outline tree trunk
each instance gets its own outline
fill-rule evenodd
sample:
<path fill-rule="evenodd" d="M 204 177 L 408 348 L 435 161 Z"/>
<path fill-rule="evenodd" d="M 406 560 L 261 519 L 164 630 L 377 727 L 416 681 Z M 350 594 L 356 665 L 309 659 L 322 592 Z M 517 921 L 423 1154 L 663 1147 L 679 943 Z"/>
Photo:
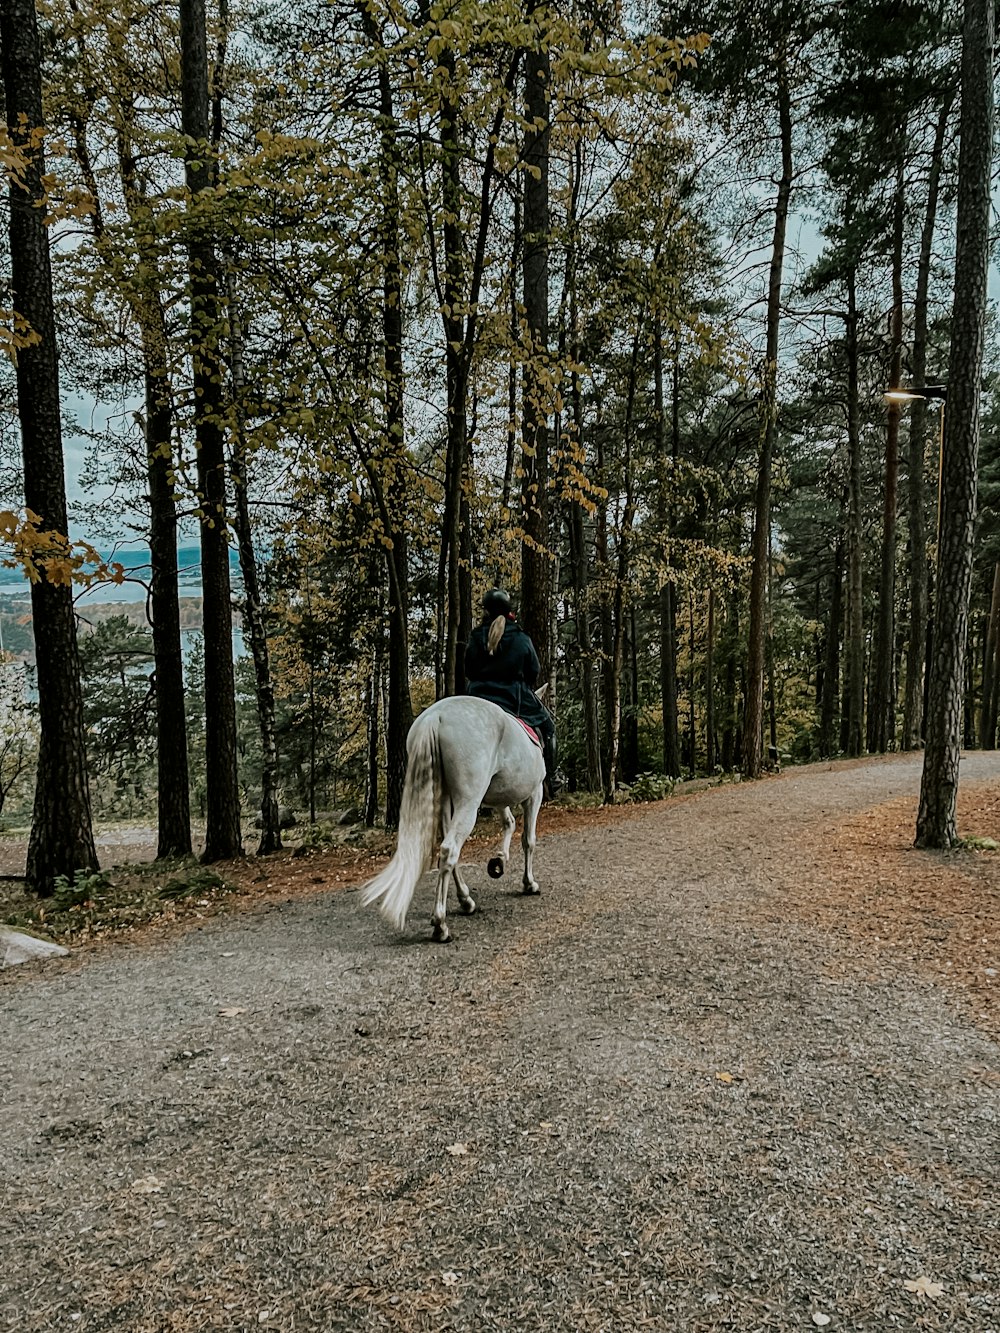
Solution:
<path fill-rule="evenodd" d="M 920 747 L 923 735 L 923 682 L 928 601 L 927 555 L 924 515 L 924 461 L 926 445 L 927 401 L 921 397 L 912 401 L 908 447 L 907 503 L 910 546 L 909 567 L 910 623 L 907 645 L 901 748 L 911 750 Z M 927 345 L 928 295 L 945 135 L 953 98 L 950 92 L 941 105 L 935 134 L 921 235 L 914 303 L 911 370 L 914 385 L 924 387 L 927 375 Z"/>
<path fill-rule="evenodd" d="M 43 530 L 69 537 L 62 452 L 58 366 L 48 235 L 45 227 L 43 123 L 39 36 L 33 0 L 4 0 L 0 8 L 0 42 L 7 127 L 11 142 L 23 150 L 26 166 L 21 182 L 9 176 L 11 289 L 13 307 L 37 339 L 18 351 L 16 370 L 18 411 L 21 425 L 25 505 L 39 517 Z M 71 587 L 42 578 L 31 585 L 40 735 L 34 810 L 27 855 L 26 880 L 35 893 L 52 895 L 55 877 L 98 868 L 92 831 L 76 630 Z"/>
<path fill-rule="evenodd" d="M 743 771 L 747 777 L 758 777 L 761 770 L 767 592 L 770 574 L 768 563 L 772 463 L 777 421 L 776 399 L 778 344 L 781 310 L 781 288 L 788 212 L 792 181 L 792 107 L 783 51 L 777 57 L 778 102 L 781 154 L 781 170 L 775 207 L 768 294 L 766 343 L 760 409 L 760 445 L 752 551 L 746 694 L 743 733 Z"/>
<path fill-rule="evenodd" d="M 510 344 L 507 393 L 506 455 L 501 495 L 501 521 L 506 524 L 512 521 L 511 502 L 518 431 L 518 361 L 517 348 L 519 324 L 517 277 L 521 264 L 521 213 L 520 182 L 519 178 L 511 182 L 511 188 L 514 192 L 511 250 L 509 329 Z M 571 291 L 571 302 L 575 301 L 575 286 Z M 571 260 L 567 259 L 567 271 L 571 273 Z M 499 584 L 502 580 L 498 570 L 495 582 Z"/>
<path fill-rule="evenodd" d="M 598 694 L 595 678 L 595 657 L 590 622 L 589 587 L 589 560 L 585 536 L 583 505 L 571 499 L 566 506 L 566 521 L 569 544 L 578 655 L 578 666 L 587 762 L 587 789 L 594 793 L 603 791 Z M 581 362 L 580 329 L 576 281 L 578 233 L 575 223 L 575 206 L 582 169 L 581 148 L 577 144 L 568 230 L 566 281 L 569 311 L 569 340 L 572 364 L 570 387 L 575 443 L 580 469 L 585 467 L 584 418 L 581 376 L 576 368 Z M 515 213 L 515 242 L 520 219 Z M 511 410 L 516 409 L 516 402 L 512 397 Z"/>
<path fill-rule="evenodd" d="M 867 744 L 869 751 L 884 753 L 895 744 L 895 696 L 893 688 L 893 662 L 895 635 L 895 581 L 900 402 L 893 400 L 888 403 L 887 419 L 881 559 L 873 684 L 869 707 Z M 901 381 L 903 338 L 903 303 L 902 280 L 905 186 L 903 171 L 903 146 L 901 142 L 897 164 L 893 222 L 891 339 L 890 390 L 898 389 Z"/>
<path fill-rule="evenodd" d="M 608 480 L 606 472 L 603 423 L 598 423 L 595 433 L 597 482 L 603 493 L 598 501 L 595 538 L 595 566 L 600 588 L 599 612 L 601 655 L 600 693 L 603 712 L 601 732 L 603 791 L 605 802 L 613 800 L 615 776 L 610 770 L 612 759 L 612 735 L 615 707 L 615 694 L 613 670 L 614 637 L 613 624 L 613 603 L 610 588 L 612 582 L 608 536 Z"/>
<path fill-rule="evenodd" d="M 630 571 L 632 530 L 636 508 L 632 472 L 632 436 L 641 328 L 634 335 L 625 412 L 622 467 L 624 503 L 617 539 L 617 555 L 610 620 L 611 628 L 611 646 L 607 693 L 608 759 L 604 796 L 605 804 L 613 803 L 616 791 L 621 733 L 621 680 L 624 657 L 626 593 Z"/>
<path fill-rule="evenodd" d="M 547 389 L 549 272 L 549 118 L 550 56 L 541 32 L 526 52 L 525 97 L 526 130 L 523 151 L 523 292 L 528 345 L 523 374 L 522 440 L 523 444 L 522 513 L 523 540 L 522 550 L 521 623 L 535 644 L 541 666 L 541 679 L 546 679 L 550 668 L 548 534 L 548 454 Z M 541 27 L 547 11 L 540 4 L 532 10 L 532 17 Z"/>
<path fill-rule="evenodd" d="M 845 335 L 847 370 L 848 415 L 849 491 L 847 547 L 848 579 L 847 696 L 845 752 L 853 758 L 863 754 L 864 716 L 865 656 L 862 571 L 863 561 L 861 515 L 862 505 L 862 484 L 858 355 L 856 285 L 856 272 L 852 267 L 846 276 L 848 304 Z"/>
<path fill-rule="evenodd" d="M 628 669 L 626 677 L 627 685 L 627 704 L 622 721 L 622 758 L 621 763 L 623 779 L 628 784 L 635 782 L 639 769 L 639 748 L 638 725 L 639 699 L 637 633 L 635 608 L 634 601 L 629 608 L 625 640 Z"/>
<path fill-rule="evenodd" d="M 694 607 L 694 594 L 689 586 L 688 593 L 689 668 L 688 677 L 688 699 L 689 769 L 693 776 L 696 770 L 697 760 L 697 739 L 695 695 L 696 691 L 696 637 Z"/>
<path fill-rule="evenodd" d="M 447 411 L 447 442 L 445 466 L 445 496 L 440 574 L 446 591 L 443 675 L 444 694 L 453 695 L 459 687 L 458 645 L 461 610 L 460 566 L 463 484 L 466 467 L 467 419 L 467 376 L 464 351 L 465 324 L 461 309 L 464 268 L 460 166 L 458 135 L 459 106 L 452 96 L 442 96 L 440 116 L 441 132 L 444 266 L 442 315 L 445 339 Z M 439 60 L 449 87 L 455 86 L 455 54 L 446 49 Z"/>
<path fill-rule="evenodd" d="M 725 707 L 720 761 L 724 771 L 730 772 L 738 767 L 741 750 L 741 739 L 738 723 L 740 708 L 738 696 L 738 655 L 740 651 L 740 594 L 735 589 L 730 597 L 726 620 L 725 643 L 724 693 Z"/>
<path fill-rule="evenodd" d="M 666 557 L 666 575 L 659 594 L 660 688 L 663 772 L 669 776 L 680 776 L 682 771 L 677 704 L 676 588 L 671 575 L 671 557 Z M 660 529 L 668 546 L 673 537 L 673 516 L 672 489 L 676 484 L 676 467 L 679 451 L 679 372 L 677 348 L 674 355 L 673 374 L 671 452 L 673 467 L 668 470 L 663 370 L 662 325 L 657 317 L 653 326 L 654 379 L 654 398 L 660 478 L 658 504 Z"/>
<path fill-rule="evenodd" d="M 140 332 L 145 382 L 145 439 L 150 511 L 150 617 L 152 625 L 157 732 L 158 858 L 191 856 L 190 799 L 184 681 L 177 566 L 177 513 L 174 483 L 173 416 L 170 376 L 167 359 L 168 335 L 163 299 L 163 281 L 155 256 L 141 254 L 127 297 Z M 140 186 L 133 142 L 134 121 L 131 103 L 122 103 L 116 139 L 124 201 L 134 234 L 147 232 L 152 224 L 149 203 Z M 99 252 L 104 248 L 103 231 L 96 216 L 93 221 Z M 109 254 L 106 261 L 113 272 L 117 259 Z"/>
<path fill-rule="evenodd" d="M 245 381 L 242 351 L 243 333 L 232 269 L 227 269 L 227 288 L 231 357 L 231 378 L 235 408 L 236 438 L 230 467 L 234 497 L 234 522 L 244 586 L 243 619 L 254 665 L 256 702 L 262 754 L 261 785 L 261 837 L 256 854 L 263 855 L 282 849 L 278 795 L 278 760 L 274 692 L 270 668 L 270 659 L 248 500 L 247 451 L 243 405 Z"/>
<path fill-rule="evenodd" d="M 378 636 L 372 656 L 372 666 L 370 675 L 366 721 L 367 729 L 367 765 L 363 821 L 368 828 L 374 827 L 378 816 L 379 764 L 379 703 L 381 695 L 382 655 L 382 638 Z"/>
<path fill-rule="evenodd" d="M 957 841 L 956 814 L 960 751 L 962 698 L 977 491 L 980 387 L 982 368 L 991 210 L 990 187 L 993 123 L 993 71 L 994 11 L 992 0 L 964 0 L 955 290 L 951 329 L 947 415 L 945 423 L 937 611 L 930 681 L 925 750 L 916 839 L 918 847 L 950 848 Z"/>
<path fill-rule="evenodd" d="M 207 193 L 213 182 L 209 136 L 209 93 L 204 0 L 180 0 L 182 130 L 185 136 L 185 176 L 189 194 L 188 243 L 191 295 L 191 320 L 194 402 L 202 566 L 206 737 L 206 841 L 203 859 L 208 862 L 242 855 L 236 751 L 235 686 L 232 647 L 232 618 L 226 509 L 226 474 L 221 393 L 219 270 L 208 219 L 198 215 L 209 206 Z"/>
<path fill-rule="evenodd" d="M 708 594 L 708 613 L 705 666 L 706 758 L 706 770 L 710 777 L 714 773 L 717 763 L 716 756 L 714 679 L 715 671 L 714 659 L 715 653 L 715 590 L 710 586 Z"/>
<path fill-rule="evenodd" d="M 824 660 L 820 705 L 819 753 L 824 759 L 833 756 L 836 748 L 834 742 L 837 704 L 840 692 L 840 638 L 843 613 L 844 549 L 843 535 L 839 534 L 836 543 L 832 576 L 832 584 Z M 843 506 L 841 512 L 841 523 L 843 514 Z"/>
<path fill-rule="evenodd" d="M 1000 561 L 995 564 L 991 603 L 985 647 L 980 720 L 980 746 L 985 749 L 995 749 L 997 718 L 995 703 L 997 674 L 1000 667 L 1000 652 L 997 647 L 1000 642 Z"/>
<path fill-rule="evenodd" d="M 166 329 L 161 326 L 151 340 L 143 328 L 143 355 L 145 367 L 145 433 L 150 502 L 150 543 L 151 565 L 150 604 L 153 643 L 157 726 L 157 754 L 158 858 L 190 856 L 192 851 L 190 823 L 190 801 L 183 663 L 177 571 L 177 516 L 173 480 L 172 411 L 166 361 Z M 163 311 L 157 300 L 157 309 L 162 320 Z"/>
<path fill-rule="evenodd" d="M 399 161 L 398 122 L 395 114 L 391 76 L 386 60 L 378 64 L 380 143 L 379 167 L 382 202 L 383 297 L 382 308 L 387 473 L 385 489 L 390 526 L 385 535 L 389 544 L 385 549 L 388 584 L 387 698 L 385 723 L 386 779 L 386 826 L 392 829 L 398 825 L 407 760 L 406 740 L 413 718 L 409 681 L 409 569 L 407 524 L 409 493 L 405 443 L 401 231 L 398 179 Z M 370 37 L 384 50 L 384 42 L 365 3 L 359 6 Z"/>

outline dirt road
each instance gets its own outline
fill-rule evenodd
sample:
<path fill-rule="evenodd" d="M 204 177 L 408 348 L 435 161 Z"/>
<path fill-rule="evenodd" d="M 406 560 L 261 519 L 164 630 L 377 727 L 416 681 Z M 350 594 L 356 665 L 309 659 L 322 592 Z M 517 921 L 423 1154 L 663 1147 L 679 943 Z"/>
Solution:
<path fill-rule="evenodd" d="M 0 1328 L 20 1333 L 245 1330 L 528 1330 L 905 1329 L 1000 1330 L 1000 1052 L 935 983 L 902 963 L 865 961 L 832 924 L 784 908 L 837 821 L 918 789 L 919 760 L 903 758 L 791 771 L 775 781 L 715 789 L 616 825 L 544 838 L 535 861 L 542 897 L 519 896 L 519 859 L 498 885 L 474 865 L 467 876 L 482 913 L 453 919 L 454 944 L 429 944 L 430 879 L 420 889 L 406 937 L 395 937 L 347 891 L 206 924 L 204 929 L 6 975 L 0 981 Z M 963 782 L 1000 781 L 1000 755 L 964 760 Z"/>

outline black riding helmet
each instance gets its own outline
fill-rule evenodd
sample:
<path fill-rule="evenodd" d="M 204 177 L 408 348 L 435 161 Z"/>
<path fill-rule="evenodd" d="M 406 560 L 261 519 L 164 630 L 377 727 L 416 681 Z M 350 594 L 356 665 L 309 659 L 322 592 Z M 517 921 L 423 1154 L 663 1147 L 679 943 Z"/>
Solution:
<path fill-rule="evenodd" d="M 483 597 L 483 609 L 487 616 L 492 619 L 500 615 L 511 615 L 513 610 L 511 601 L 507 593 L 499 588 L 493 588 Z"/>

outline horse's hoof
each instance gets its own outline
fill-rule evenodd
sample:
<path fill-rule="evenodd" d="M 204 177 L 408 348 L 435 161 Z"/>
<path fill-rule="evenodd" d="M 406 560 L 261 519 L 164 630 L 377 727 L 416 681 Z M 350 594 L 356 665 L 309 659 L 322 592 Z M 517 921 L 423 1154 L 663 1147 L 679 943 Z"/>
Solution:
<path fill-rule="evenodd" d="M 472 915 L 476 910 L 476 903 L 471 897 L 460 903 L 460 908 L 464 915 Z"/>
<path fill-rule="evenodd" d="M 447 925 L 436 922 L 432 922 L 433 929 L 432 936 L 433 941 L 439 943 L 447 943 L 451 941 L 451 936 L 449 931 Z"/>
<path fill-rule="evenodd" d="M 488 875 L 492 878 L 497 879 L 503 876 L 505 872 L 505 863 L 503 857 L 499 856 L 494 856 L 489 860 L 487 865 Z"/>
<path fill-rule="evenodd" d="M 540 886 L 536 883 L 528 883 L 523 885 L 523 894 L 526 896 L 538 896 L 540 893 Z"/>

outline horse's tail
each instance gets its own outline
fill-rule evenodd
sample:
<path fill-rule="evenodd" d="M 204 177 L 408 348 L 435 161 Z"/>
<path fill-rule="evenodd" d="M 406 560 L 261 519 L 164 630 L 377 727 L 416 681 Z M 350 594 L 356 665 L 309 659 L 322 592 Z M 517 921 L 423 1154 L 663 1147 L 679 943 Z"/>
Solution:
<path fill-rule="evenodd" d="M 441 778 L 440 753 L 436 726 L 424 726 L 412 733 L 402 799 L 396 851 L 388 866 L 364 887 L 360 898 L 363 906 L 378 902 L 380 912 L 395 929 L 402 930 L 417 883 L 429 865 L 440 826 L 441 812 Z"/>

